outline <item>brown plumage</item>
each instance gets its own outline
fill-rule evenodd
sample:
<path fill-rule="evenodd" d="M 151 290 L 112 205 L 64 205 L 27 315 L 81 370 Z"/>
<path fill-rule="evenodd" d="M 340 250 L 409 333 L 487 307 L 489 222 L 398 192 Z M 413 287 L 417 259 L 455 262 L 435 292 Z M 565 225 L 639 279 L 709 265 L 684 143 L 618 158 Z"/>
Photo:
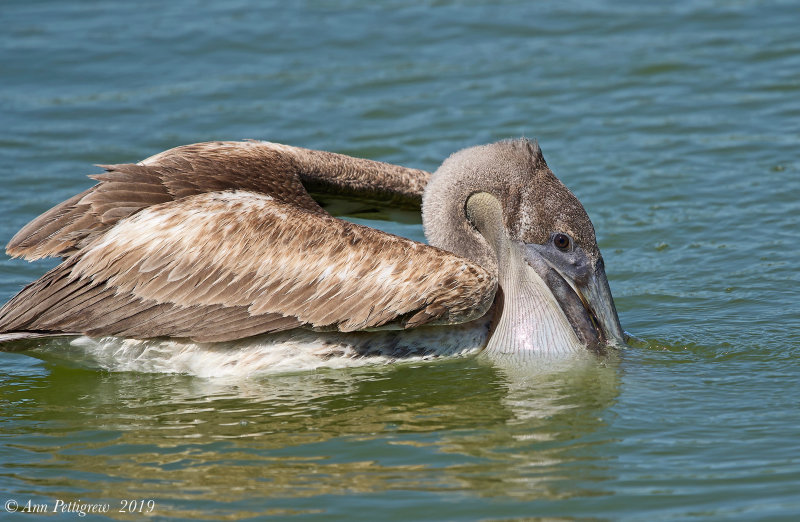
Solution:
<path fill-rule="evenodd" d="M 523 139 L 464 149 L 451 156 L 434 174 L 383 163 L 264 142 L 214 142 L 177 147 L 135 164 L 106 166 L 96 185 L 36 218 L 10 241 L 8 254 L 33 259 L 50 256 L 63 257 L 61 264 L 27 287 L 0 309 L 0 346 L 9 341 L 53 335 L 115 336 L 138 339 L 169 338 L 209 342 L 236 340 L 267 333 L 314 329 L 346 344 L 345 333 L 375 329 L 405 329 L 419 326 L 465 324 L 454 329 L 444 354 L 468 345 L 494 357 L 581 353 L 587 348 L 598 353 L 624 339 L 591 222 L 580 202 L 550 171 L 537 144 Z M 332 217 L 310 195 L 374 200 L 388 206 L 420 209 L 430 246 Z M 419 328 L 412 344 L 427 354 L 443 347 L 440 330 Z"/>
<path fill-rule="evenodd" d="M 397 206 L 419 208 L 423 190 L 430 176 L 427 172 L 359 158 L 265 142 L 210 142 L 181 146 L 153 156 L 137 164 L 105 165 L 106 173 L 89 176 L 101 183 L 51 209 L 29 223 L 12 238 L 6 249 L 9 255 L 32 260 L 53 256 L 65 257 L 74 253 L 119 221 L 146 207 L 203 193 L 230 190 L 245 190 L 270 195 L 276 199 L 316 213 L 326 213 L 309 195 L 309 191 L 372 200 Z"/>
<path fill-rule="evenodd" d="M 393 325 L 406 328 L 420 325 L 457 323 L 483 316 L 493 301 L 497 278 L 479 265 L 448 252 L 329 216 L 310 196 L 307 189 L 353 197 L 366 196 L 395 206 L 417 206 L 429 176 L 426 172 L 333 154 L 261 142 L 215 142 L 178 147 L 135 164 L 105 166 L 106 173 L 94 176 L 100 183 L 50 210 L 22 229 L 7 246 L 8 254 L 33 259 L 54 255 L 66 258 L 61 264 L 27 287 L 0 309 L 0 332 L 106 335 L 140 338 L 175 337 L 204 341 L 222 341 L 305 326 L 350 331 Z"/>

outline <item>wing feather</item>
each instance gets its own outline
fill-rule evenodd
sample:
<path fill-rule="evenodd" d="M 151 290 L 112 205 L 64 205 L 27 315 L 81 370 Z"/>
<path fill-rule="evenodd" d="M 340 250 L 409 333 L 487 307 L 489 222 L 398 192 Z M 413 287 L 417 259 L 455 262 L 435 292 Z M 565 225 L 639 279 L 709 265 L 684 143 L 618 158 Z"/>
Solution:
<path fill-rule="evenodd" d="M 36 282 L 31 284 L 0 310 L 0 331 L 62 332 L 139 337 L 187 337 L 200 341 L 227 340 L 303 326 L 353 331 L 391 325 L 409 327 L 429 323 L 458 323 L 482 316 L 491 305 L 496 287 L 496 277 L 472 262 L 442 250 L 342 220 L 264 194 L 240 190 L 199 194 L 150 206 L 118 222 Z"/>
<path fill-rule="evenodd" d="M 120 221 L 148 207 L 204 193 L 232 190 L 241 190 L 262 193 L 313 213 L 325 213 L 309 195 L 304 184 L 318 192 L 349 197 L 371 198 L 392 205 L 419 208 L 422 191 L 430 175 L 423 171 L 331 153 L 265 142 L 208 142 L 179 147 L 160 153 L 137 164 L 100 165 L 107 172 L 89 176 L 99 183 L 49 210 L 29 223 L 12 238 L 6 249 L 9 255 L 33 260 L 51 256 L 66 257 L 73 255 Z"/>

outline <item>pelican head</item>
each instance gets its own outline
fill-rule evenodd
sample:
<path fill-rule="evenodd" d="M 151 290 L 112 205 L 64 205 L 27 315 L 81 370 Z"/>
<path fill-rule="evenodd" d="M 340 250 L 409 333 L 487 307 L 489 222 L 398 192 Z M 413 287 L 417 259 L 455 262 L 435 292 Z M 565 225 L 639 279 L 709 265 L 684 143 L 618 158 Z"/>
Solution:
<path fill-rule="evenodd" d="M 498 287 L 495 297 L 492 331 L 486 350 L 489 355 L 513 354 L 517 357 L 536 354 L 564 354 L 590 350 L 603 352 L 608 344 L 623 343 L 623 335 L 590 219 L 580 202 L 554 175 L 548 167 L 537 143 L 521 139 L 465 149 L 450 156 L 433 175 L 423 195 L 423 225 L 429 244 L 471 259 L 497 275 Z"/>

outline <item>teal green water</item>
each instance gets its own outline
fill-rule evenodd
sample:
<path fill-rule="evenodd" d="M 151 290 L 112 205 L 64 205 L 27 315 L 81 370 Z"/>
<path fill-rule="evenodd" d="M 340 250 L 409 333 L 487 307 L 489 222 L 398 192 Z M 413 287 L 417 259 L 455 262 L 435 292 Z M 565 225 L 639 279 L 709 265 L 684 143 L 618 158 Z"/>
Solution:
<path fill-rule="evenodd" d="M 432 169 L 454 150 L 520 134 L 537 138 L 552 169 L 582 200 L 594 222 L 623 327 L 640 339 L 613 360 L 543 373 L 495 366 L 468 359 L 220 381 L 184 376 L 92 371 L 18 354 L 0 353 L 0 499 L 52 505 L 58 500 L 110 504 L 106 518 L 139 518 L 119 511 L 122 500 L 153 500 L 155 519 L 221 519 L 504 520 L 528 517 L 628 520 L 795 520 L 800 514 L 800 309 L 798 302 L 800 217 L 800 7 L 790 1 L 568 2 L 399 1 L 201 2 L 28 2 L 6 0 L 0 10 L 0 210 L 0 238 L 5 241 L 34 216 L 91 184 L 92 164 L 137 161 L 174 145 L 214 139 L 264 139 Z M 53 264 L 32 264 L 1 257 L 0 298 L 5 300 Z M 381 223 L 381 227 L 421 240 L 420 225 Z"/>

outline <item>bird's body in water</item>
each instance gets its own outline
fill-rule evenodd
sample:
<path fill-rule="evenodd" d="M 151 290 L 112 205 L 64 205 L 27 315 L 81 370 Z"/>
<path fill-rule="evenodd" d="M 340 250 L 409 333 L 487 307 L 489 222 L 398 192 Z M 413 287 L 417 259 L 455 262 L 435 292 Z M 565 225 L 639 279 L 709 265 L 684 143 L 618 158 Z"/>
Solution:
<path fill-rule="evenodd" d="M 173 358 L 228 358 L 215 364 L 278 367 L 299 353 L 330 367 L 340 360 L 392 359 L 482 352 L 491 357 L 526 359 L 601 352 L 623 339 L 590 219 L 577 199 L 549 170 L 537 144 L 523 139 L 464 149 L 450 157 L 433 173 L 335 154 L 263 142 L 216 142 L 177 147 L 136 164 L 108 165 L 95 186 L 46 212 L 21 230 L 6 247 L 9 255 L 35 259 L 51 256 L 64 258 L 62 263 L 13 297 L 0 311 L 0 349 L 24 349 L 51 337 L 107 358 L 106 368 L 152 349 Z M 311 194 L 369 200 L 388 207 L 420 208 L 428 245 L 335 218 L 316 202 Z"/>

